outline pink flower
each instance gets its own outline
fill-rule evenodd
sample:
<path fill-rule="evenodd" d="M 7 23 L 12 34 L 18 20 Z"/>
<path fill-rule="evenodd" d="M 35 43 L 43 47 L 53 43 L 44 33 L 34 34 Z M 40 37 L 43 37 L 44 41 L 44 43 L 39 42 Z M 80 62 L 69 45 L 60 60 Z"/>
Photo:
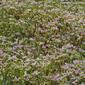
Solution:
<path fill-rule="evenodd" d="M 0 50 L 0 56 L 3 56 L 4 53 L 3 50 Z"/>
<path fill-rule="evenodd" d="M 77 60 L 74 60 L 73 63 L 75 64 L 77 64 L 81 61 Z"/>
<path fill-rule="evenodd" d="M 60 79 L 60 74 L 55 74 L 57 75 L 53 75 L 51 79 L 55 81 L 59 81 Z"/>
<path fill-rule="evenodd" d="M 13 48 L 13 50 L 20 49 L 24 46 L 22 45 L 16 44 L 18 45 L 14 45 Z"/>
<path fill-rule="evenodd" d="M 79 74 L 80 73 L 80 69 L 76 69 L 75 71 L 74 69 L 75 74 Z"/>
<path fill-rule="evenodd" d="M 64 68 L 65 69 L 67 69 L 71 67 L 71 65 L 67 63 L 65 63 Z"/>

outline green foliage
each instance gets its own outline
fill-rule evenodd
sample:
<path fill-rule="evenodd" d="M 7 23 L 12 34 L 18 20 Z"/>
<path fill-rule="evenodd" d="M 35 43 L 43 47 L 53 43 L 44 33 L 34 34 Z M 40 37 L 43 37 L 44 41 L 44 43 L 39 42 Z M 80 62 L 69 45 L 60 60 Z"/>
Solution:
<path fill-rule="evenodd" d="M 1 1 L 0 8 L 0 85 L 80 85 L 85 84 L 85 12 L 85 6 L 83 2 L 83 4 L 74 2 L 75 3 L 69 3 L 69 4 L 61 2 L 58 0 L 16 0 L 7 0 L 5 1 Z"/>

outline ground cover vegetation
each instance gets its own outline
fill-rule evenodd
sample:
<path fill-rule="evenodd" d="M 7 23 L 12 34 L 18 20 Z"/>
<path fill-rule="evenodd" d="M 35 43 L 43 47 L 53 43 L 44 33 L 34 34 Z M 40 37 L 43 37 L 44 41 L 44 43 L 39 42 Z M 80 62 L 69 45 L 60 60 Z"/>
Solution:
<path fill-rule="evenodd" d="M 80 3 L 79 1 L 72 2 L 66 3 L 56 0 L 4 0 L 0 1 L 0 85 L 85 85 L 85 2 Z"/>

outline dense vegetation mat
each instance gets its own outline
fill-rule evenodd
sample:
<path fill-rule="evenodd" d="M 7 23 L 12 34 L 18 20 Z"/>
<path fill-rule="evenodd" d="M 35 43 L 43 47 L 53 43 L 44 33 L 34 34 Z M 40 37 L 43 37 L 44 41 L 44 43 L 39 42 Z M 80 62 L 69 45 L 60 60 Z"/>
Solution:
<path fill-rule="evenodd" d="M 85 85 L 85 5 L 80 3 L 74 4 L 74 2 L 69 5 L 69 4 L 62 3 L 56 0 L 28 0 L 5 0 L 7 1 L 2 0 L 0 3 L 0 85 Z"/>

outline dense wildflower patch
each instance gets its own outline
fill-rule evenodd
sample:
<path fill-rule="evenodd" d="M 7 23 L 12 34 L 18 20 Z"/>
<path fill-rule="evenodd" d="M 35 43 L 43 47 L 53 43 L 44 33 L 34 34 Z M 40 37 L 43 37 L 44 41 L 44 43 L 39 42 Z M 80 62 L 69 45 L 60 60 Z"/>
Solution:
<path fill-rule="evenodd" d="M 69 5 L 56 0 L 23 0 L 8 0 L 6 1 L 2 0 L 0 3 L 0 85 L 85 85 L 85 5 L 83 1 L 83 4 L 79 4 L 81 3 L 74 4 L 74 2 Z"/>

